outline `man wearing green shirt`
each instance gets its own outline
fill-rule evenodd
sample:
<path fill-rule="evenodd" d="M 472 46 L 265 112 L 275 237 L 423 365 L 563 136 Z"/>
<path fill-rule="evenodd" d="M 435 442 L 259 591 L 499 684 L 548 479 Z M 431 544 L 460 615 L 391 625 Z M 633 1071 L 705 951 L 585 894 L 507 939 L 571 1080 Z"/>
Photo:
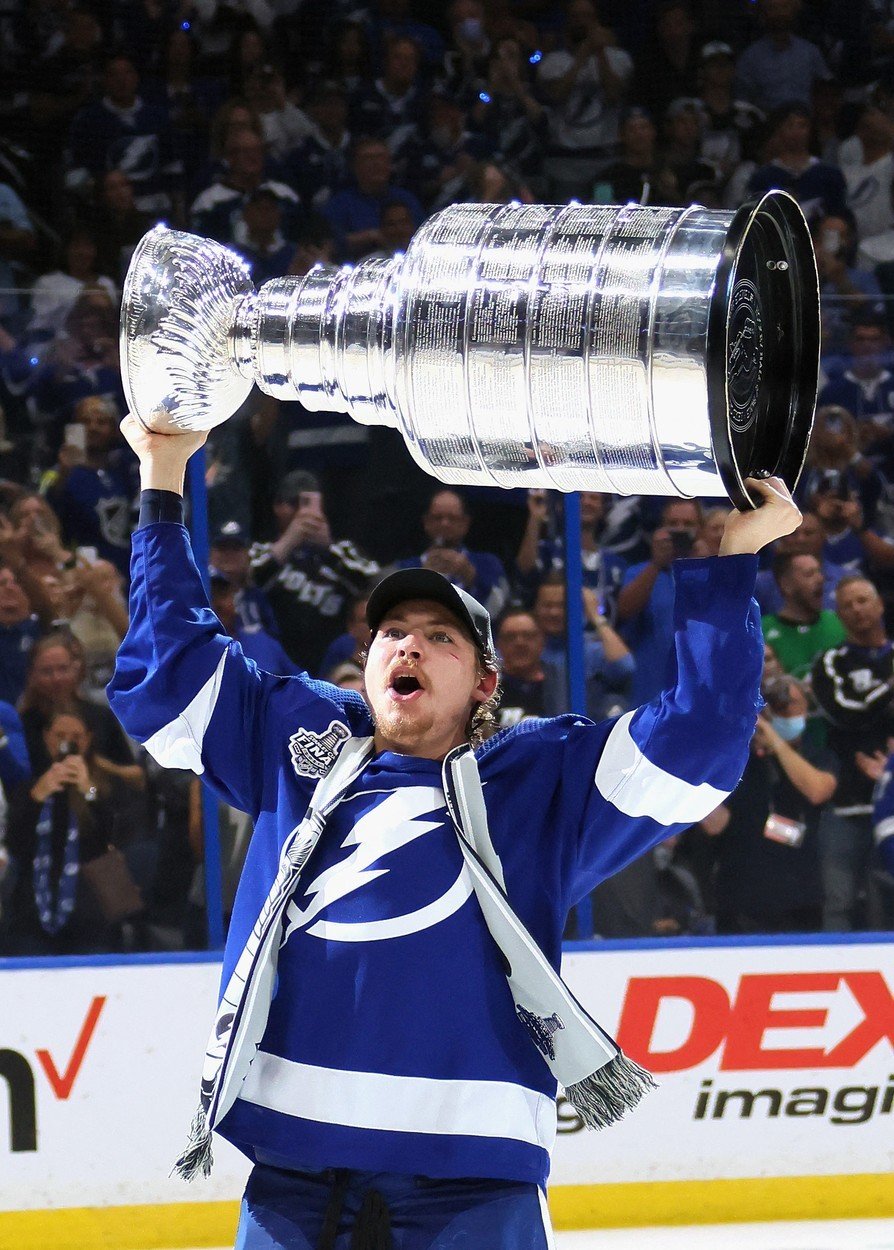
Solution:
<path fill-rule="evenodd" d="M 822 607 L 824 582 L 821 562 L 812 555 L 787 553 L 776 556 L 773 563 L 773 573 L 784 602 L 778 613 L 763 616 L 762 621 L 765 642 L 773 649 L 785 672 L 801 680 L 807 676 L 816 657 L 822 652 L 843 642 L 847 633 L 836 613 Z"/>

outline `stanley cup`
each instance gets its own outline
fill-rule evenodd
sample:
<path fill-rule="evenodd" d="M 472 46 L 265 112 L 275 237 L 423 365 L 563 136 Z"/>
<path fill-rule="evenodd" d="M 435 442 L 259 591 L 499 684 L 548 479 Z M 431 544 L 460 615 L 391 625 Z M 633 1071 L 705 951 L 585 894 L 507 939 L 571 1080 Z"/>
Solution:
<path fill-rule="evenodd" d="M 728 498 L 740 507 L 754 506 L 743 479 L 777 473 L 793 488 L 803 464 L 816 400 L 819 352 L 819 284 L 809 232 L 796 202 L 779 191 L 730 213 L 710 209 L 588 205 L 454 205 L 436 214 L 416 232 L 405 254 L 346 267 L 318 266 L 305 277 L 272 280 L 255 293 L 244 261 L 217 243 L 157 226 L 135 251 L 125 285 L 121 325 L 122 375 L 130 409 L 150 429 L 166 433 L 213 428 L 237 410 L 253 387 L 313 410 L 345 412 L 360 423 L 396 427 L 418 465 L 443 483 Z"/>

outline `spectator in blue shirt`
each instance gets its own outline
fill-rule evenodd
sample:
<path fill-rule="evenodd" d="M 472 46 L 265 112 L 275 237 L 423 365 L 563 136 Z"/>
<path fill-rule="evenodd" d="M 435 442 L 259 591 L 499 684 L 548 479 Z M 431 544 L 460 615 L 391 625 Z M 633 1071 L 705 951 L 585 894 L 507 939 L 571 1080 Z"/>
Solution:
<path fill-rule="evenodd" d="M 760 0 L 759 11 L 765 34 L 747 47 L 738 60 L 736 71 L 736 89 L 738 94 L 763 110 L 773 109 L 788 101 L 798 101 L 807 106 L 810 102 L 814 83 L 820 79 L 828 79 L 831 75 L 819 48 L 794 33 L 801 8 L 801 0 Z"/>
<path fill-rule="evenodd" d="M 42 632 L 40 623 L 25 592 L 12 569 L 0 566 L 0 702 L 16 704 L 24 689 L 28 670 L 31 650 Z"/>
<path fill-rule="evenodd" d="M 106 62 L 103 81 L 104 93 L 101 99 L 85 107 L 73 119 L 70 134 L 67 186 L 76 192 L 88 184 L 96 185 L 103 173 L 112 168 L 124 170 L 134 182 L 136 206 L 142 211 L 163 213 L 171 208 L 170 181 L 179 170 L 174 166 L 168 117 L 165 108 L 144 101 L 139 94 L 140 78 L 134 63 L 127 55 L 117 54 Z"/>
<path fill-rule="evenodd" d="M 389 146 L 395 175 L 402 181 L 412 158 L 420 143 L 419 123 L 424 111 L 424 96 L 420 73 L 420 52 L 414 40 L 405 36 L 399 36 L 386 43 L 382 73 L 356 101 L 351 116 L 351 130 L 357 135 L 382 139 Z"/>
<path fill-rule="evenodd" d="M 66 317 L 65 330 L 43 348 L 35 349 L 36 364 L 33 385 L 34 402 L 42 420 L 40 432 L 46 440 L 47 462 L 51 463 L 61 445 L 64 425 L 69 422 L 76 403 L 86 396 L 106 396 L 114 402 L 122 416 L 126 410 L 119 364 L 117 311 L 105 290 L 95 289 L 84 291 Z"/>
<path fill-rule="evenodd" d="M 422 54 L 427 67 L 436 69 L 444 54 L 444 44 L 443 37 L 436 28 L 413 17 L 412 10 L 415 6 L 408 0 L 380 0 L 375 7 L 376 13 L 375 21 L 379 35 L 387 40 L 402 37 L 412 40 Z"/>
<path fill-rule="evenodd" d="M 806 465 L 798 484 L 796 495 L 800 506 L 817 511 L 825 525 L 832 515 L 839 522 L 838 510 L 824 507 L 829 498 L 840 501 L 851 499 L 859 505 L 863 521 L 870 526 L 875 525 L 878 506 L 884 492 L 884 480 L 870 459 L 860 453 L 857 425 L 851 413 L 842 407 L 823 405 L 817 409 Z M 848 561 L 830 551 L 826 555 L 835 562 L 845 566 Z"/>
<path fill-rule="evenodd" d="M 422 565 L 435 570 L 466 591 L 486 607 L 493 618 L 498 616 L 508 600 L 508 581 L 501 561 L 491 553 L 470 551 L 464 544 L 472 520 L 461 495 L 451 489 L 440 489 L 432 496 L 423 518 L 423 528 L 431 544 L 420 556 L 401 561 L 397 567 L 406 568 Z"/>
<path fill-rule="evenodd" d="M 337 684 L 332 674 L 339 668 L 351 664 L 359 668 L 362 674 L 362 657 L 369 642 L 369 627 L 366 620 L 366 607 L 369 596 L 365 593 L 353 599 L 348 608 L 345 632 L 331 643 L 322 660 L 319 670 L 319 677 Z"/>
<path fill-rule="evenodd" d="M 74 409 L 74 424 L 83 427 L 83 444 L 68 441 L 60 450 L 57 466 L 49 476 L 47 497 L 60 519 L 66 541 L 76 547 L 92 547 L 101 558 L 111 561 L 126 578 L 129 574 L 131 511 L 139 490 L 139 478 L 132 458 L 120 444 L 118 412 L 114 404 L 102 396 L 92 395 L 79 400 Z"/>
<path fill-rule="evenodd" d="M 236 602 L 237 592 L 229 580 L 220 574 L 213 572 L 210 581 L 210 598 L 212 608 L 223 626 L 223 631 L 239 643 L 244 654 L 255 662 L 261 670 L 283 676 L 293 676 L 301 672 L 300 666 L 291 660 L 278 640 L 260 626 L 247 630 L 242 627 Z"/>
<path fill-rule="evenodd" d="M 580 546 L 584 585 L 594 590 L 601 610 L 611 622 L 615 620 L 617 596 L 627 570 L 627 563 L 621 556 L 603 547 L 600 541 L 605 529 L 609 497 L 599 492 L 580 492 Z M 532 602 L 539 582 L 548 572 L 564 569 L 564 541 L 549 520 L 549 502 L 547 492 L 540 490 L 528 491 L 528 520 L 515 562 L 518 589 L 526 602 Z"/>
<path fill-rule="evenodd" d="M 666 671 L 672 648 L 674 587 L 671 566 L 675 557 L 691 555 L 701 526 L 701 507 L 695 499 L 669 499 L 662 508 L 661 523 L 652 536 L 651 559 L 629 568 L 618 596 L 618 619 L 623 626 L 622 632 L 637 664 L 630 698 L 632 706 L 638 706 L 659 694 L 666 687 Z"/>
<path fill-rule="evenodd" d="M 596 720 L 619 714 L 628 709 L 631 681 L 635 668 L 635 661 L 628 647 L 600 612 L 594 592 L 585 587 L 583 595 L 585 621 L 592 632 L 584 635 L 584 673 L 586 688 L 587 715 Z M 560 692 L 561 705 L 556 711 L 570 710 L 567 680 L 566 591 L 564 573 L 551 572 L 538 588 L 532 615 L 544 638 L 541 657 L 551 676 L 554 692 Z M 512 663 L 511 651 L 504 633 L 504 641 Z M 515 666 L 516 676 L 521 674 L 521 666 Z"/>
<path fill-rule="evenodd" d="M 389 148 L 382 139 L 363 139 L 355 145 L 352 163 L 354 185 L 333 195 L 322 210 L 336 233 L 339 255 L 346 259 L 354 259 L 382 247 L 381 214 L 385 205 L 396 200 L 403 202 L 409 209 L 416 227 L 422 222 L 423 208 L 412 194 L 392 184 L 392 163 Z"/>
<path fill-rule="evenodd" d="M 13 787 L 31 776 L 31 767 L 22 723 L 15 709 L 10 703 L 0 700 L 0 796 L 4 793 L 8 795 Z M 0 846 L 3 839 L 2 812 L 0 812 Z"/>
<path fill-rule="evenodd" d="M 856 317 L 850 330 L 845 358 L 846 367 L 832 375 L 818 395 L 818 409 L 833 407 L 845 410 L 856 420 L 855 437 L 858 444 L 868 448 L 873 444 L 894 434 L 894 375 L 889 367 L 891 360 L 891 342 L 884 318 L 867 311 Z"/>
<path fill-rule="evenodd" d="M 195 198 L 190 209 L 191 227 L 198 233 L 228 245 L 234 244 L 236 227 L 239 216 L 250 197 L 263 188 L 271 192 L 279 202 L 282 213 L 281 227 L 285 236 L 294 238 L 301 214 L 301 205 L 297 193 L 283 181 L 272 175 L 276 172 L 267 165 L 264 139 L 247 126 L 230 129 L 224 148 L 225 169 L 218 178 Z"/>
<path fill-rule="evenodd" d="M 809 222 L 823 215 L 843 216 L 847 211 L 847 191 L 844 177 L 840 169 L 819 159 L 811 153 L 812 135 L 812 118 L 808 106 L 798 103 L 780 105 L 768 118 L 765 153 L 769 160 L 754 171 L 748 183 L 749 194 L 759 196 L 773 189 L 785 190 L 798 201 Z"/>
<path fill-rule="evenodd" d="M 324 81 L 311 91 L 305 107 L 313 129 L 288 160 L 288 181 L 298 189 L 306 208 L 320 211 L 334 193 L 344 188 L 349 181 L 349 163 L 348 156 L 351 145 L 351 134 L 347 124 L 349 105 L 346 93 L 338 83 Z"/>
<path fill-rule="evenodd" d="M 278 635 L 276 619 L 268 599 L 264 592 L 252 582 L 250 551 L 251 540 L 247 530 L 238 520 L 225 521 L 211 536 L 209 553 L 211 577 L 223 577 L 233 589 L 238 628 L 245 634 L 263 631 L 276 639 Z"/>
<path fill-rule="evenodd" d="M 283 213 L 281 201 L 272 188 L 262 185 L 251 193 L 235 219 L 232 241 L 236 249 L 248 263 L 255 286 L 259 287 L 269 280 L 284 276 L 290 265 L 294 251 L 294 244 L 285 237 L 282 230 Z"/>
<path fill-rule="evenodd" d="M 816 220 L 812 230 L 820 283 L 822 326 L 822 350 L 826 372 L 832 372 L 840 360 L 847 358 L 849 334 L 856 319 L 872 318 L 884 329 L 884 304 L 881 290 L 875 274 L 855 267 L 857 238 L 856 222 L 852 212 L 848 210 L 841 213 L 827 214 Z"/>
<path fill-rule="evenodd" d="M 31 766 L 22 725 L 15 708 L 9 703 L 0 701 L 0 921 L 3 920 L 5 897 L 9 890 L 8 871 L 11 858 L 5 844 L 8 827 L 9 799 L 14 790 L 31 777 Z"/>

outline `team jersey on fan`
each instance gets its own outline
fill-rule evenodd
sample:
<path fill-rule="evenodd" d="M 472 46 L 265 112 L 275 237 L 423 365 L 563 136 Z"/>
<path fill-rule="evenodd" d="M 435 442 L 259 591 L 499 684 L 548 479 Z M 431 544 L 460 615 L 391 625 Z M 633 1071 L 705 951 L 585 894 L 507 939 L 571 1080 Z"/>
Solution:
<path fill-rule="evenodd" d="M 497 949 L 483 920 L 444 806 L 439 762 L 385 752 L 372 757 L 329 820 L 288 906 L 274 997 L 264 1036 L 235 1103 L 218 1129 L 253 1160 L 299 1170 L 335 1167 L 447 1177 L 472 1176 L 544 1182 L 556 1127 L 555 1082 L 516 1013 Z M 522 722 L 476 749 L 491 835 L 502 862 L 509 900 L 554 967 L 559 968 L 564 920 L 571 906 L 596 884 L 651 846 L 708 814 L 734 789 L 744 768 L 757 710 L 763 651 L 757 607 L 751 600 L 757 560 L 742 556 L 680 562 L 677 567 L 676 683 L 659 699 L 619 718 L 598 724 L 572 716 Z M 108 694 L 127 730 L 163 765 L 196 770 L 226 802 L 250 813 L 256 825 L 235 903 L 222 971 L 225 986 L 276 874 L 281 845 L 302 819 L 314 787 L 347 736 L 372 734 L 370 716 L 360 696 L 302 676 L 283 678 L 261 672 L 226 635 L 208 606 L 183 526 L 157 522 L 134 533 L 130 623 Z"/>

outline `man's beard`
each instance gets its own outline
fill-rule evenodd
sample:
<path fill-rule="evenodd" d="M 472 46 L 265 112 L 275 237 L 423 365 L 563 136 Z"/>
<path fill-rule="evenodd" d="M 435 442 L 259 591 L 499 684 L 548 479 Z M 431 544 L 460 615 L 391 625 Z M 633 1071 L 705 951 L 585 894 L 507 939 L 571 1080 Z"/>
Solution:
<path fill-rule="evenodd" d="M 403 745 L 414 745 L 432 727 L 433 719 L 431 714 L 419 715 L 414 713 L 408 708 L 400 704 L 391 703 L 387 706 L 384 714 L 377 713 L 375 709 L 370 709 L 375 733 L 393 744 Z"/>

